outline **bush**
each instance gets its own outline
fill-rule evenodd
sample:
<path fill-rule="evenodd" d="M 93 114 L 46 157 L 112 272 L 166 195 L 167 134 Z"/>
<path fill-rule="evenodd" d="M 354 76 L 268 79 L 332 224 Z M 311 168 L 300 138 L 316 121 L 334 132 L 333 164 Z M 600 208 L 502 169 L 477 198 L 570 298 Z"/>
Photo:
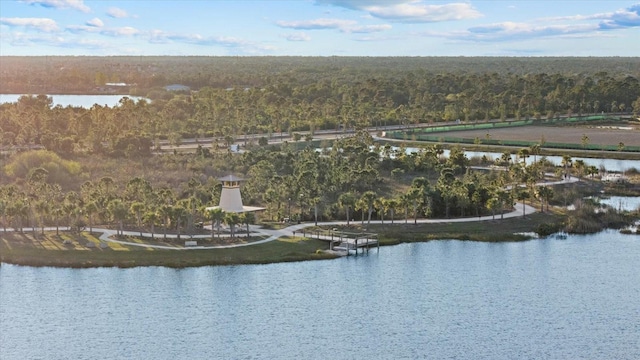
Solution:
<path fill-rule="evenodd" d="M 545 237 L 558 232 L 562 230 L 562 224 L 556 223 L 542 223 L 537 226 L 536 233 L 541 237 Z"/>
<path fill-rule="evenodd" d="M 34 150 L 20 153 L 13 157 L 5 167 L 5 171 L 8 176 L 21 179 L 27 179 L 32 169 L 38 168 L 42 168 L 46 170 L 48 174 L 47 178 L 47 182 L 52 183 L 65 184 L 74 176 L 79 174 L 81 170 L 80 164 L 74 161 L 65 160 L 59 157 L 56 153 L 45 150 Z"/>

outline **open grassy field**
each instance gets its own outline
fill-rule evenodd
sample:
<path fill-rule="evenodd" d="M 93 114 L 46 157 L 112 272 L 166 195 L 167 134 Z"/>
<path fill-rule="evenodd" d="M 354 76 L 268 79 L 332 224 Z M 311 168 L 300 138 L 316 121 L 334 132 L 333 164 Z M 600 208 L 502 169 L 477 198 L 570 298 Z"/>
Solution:
<path fill-rule="evenodd" d="M 145 266 L 189 267 L 196 266 L 242 264 L 255 264 L 335 258 L 335 256 L 317 251 L 318 250 L 328 249 L 328 244 L 323 241 L 299 238 L 284 238 L 264 244 L 236 248 L 205 250 L 167 250 L 123 245 L 111 242 L 106 243 L 107 247 L 101 247 L 97 235 L 84 232 L 80 234 L 47 232 L 43 235 L 30 233 L 0 233 L 0 260 L 4 262 L 32 266 L 83 267 L 122 267 Z"/>
<path fill-rule="evenodd" d="M 617 146 L 620 142 L 630 146 L 640 146 L 640 125 L 624 125 L 624 128 L 618 128 L 606 126 L 569 126 L 563 127 L 551 126 L 536 125 L 532 126 L 510 127 L 490 129 L 440 132 L 436 136 L 449 137 L 457 137 L 471 139 L 481 139 L 506 140 L 504 139 L 537 142 L 545 141 L 543 142 L 566 143 L 581 144 L 583 135 L 587 135 L 589 144 L 596 144 Z"/>

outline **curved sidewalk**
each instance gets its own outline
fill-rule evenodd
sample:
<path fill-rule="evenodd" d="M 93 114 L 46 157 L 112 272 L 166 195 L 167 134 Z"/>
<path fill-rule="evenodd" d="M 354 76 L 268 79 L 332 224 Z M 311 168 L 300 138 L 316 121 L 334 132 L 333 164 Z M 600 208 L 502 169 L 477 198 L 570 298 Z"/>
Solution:
<path fill-rule="evenodd" d="M 160 245 L 144 244 L 112 239 L 111 237 L 116 235 L 117 230 L 111 229 L 93 228 L 93 232 L 98 232 L 102 233 L 99 239 L 105 242 L 111 242 L 130 246 L 134 246 L 158 249 L 175 250 L 194 250 L 235 248 L 256 245 L 274 241 L 282 237 L 290 237 L 306 228 L 316 226 L 314 222 L 309 222 L 292 225 L 282 229 L 274 230 L 262 229 L 261 227 L 254 225 L 250 229 L 253 234 L 268 236 L 267 238 L 257 241 L 245 243 L 223 245 L 203 246 L 175 247 Z M 534 207 L 520 203 L 516 203 L 513 211 L 505 214 L 494 217 L 493 215 L 478 217 L 457 218 L 449 219 L 425 219 L 409 220 L 406 224 L 414 224 L 468 222 L 496 220 L 502 218 L 512 218 L 534 213 L 537 211 Z M 200 239 L 210 239 L 212 235 L 181 235 L 181 239 L 188 241 Z M 123 235 L 135 236 L 152 237 L 151 233 L 132 231 L 123 231 Z M 347 225 L 347 221 L 332 221 L 330 222 L 319 222 L 317 226 Z M 175 234 L 168 234 L 166 238 L 176 239 L 179 237 Z M 396 220 L 394 224 L 398 225 L 405 224 L 405 220 Z M 381 220 L 372 220 L 370 224 L 382 224 Z M 157 238 L 164 237 L 160 232 L 152 234 Z M 55 231 L 56 227 L 46 227 L 45 231 Z M 26 232 L 35 230 L 32 228 L 25 228 L 22 230 Z M 59 230 L 64 231 L 70 229 L 67 227 L 59 227 Z M 7 231 L 14 231 L 16 230 L 7 227 Z M 386 220 L 386 224 L 391 225 L 390 220 Z M 350 221 L 355 224 L 360 223 L 360 221 Z"/>

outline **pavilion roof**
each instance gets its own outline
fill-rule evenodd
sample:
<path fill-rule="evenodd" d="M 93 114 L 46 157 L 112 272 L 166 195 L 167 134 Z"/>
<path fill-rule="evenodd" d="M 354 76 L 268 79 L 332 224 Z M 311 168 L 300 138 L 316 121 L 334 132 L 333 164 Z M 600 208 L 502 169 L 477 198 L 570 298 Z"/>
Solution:
<path fill-rule="evenodd" d="M 218 178 L 219 181 L 224 182 L 233 182 L 244 181 L 245 179 L 232 175 L 228 175 L 221 178 Z"/>

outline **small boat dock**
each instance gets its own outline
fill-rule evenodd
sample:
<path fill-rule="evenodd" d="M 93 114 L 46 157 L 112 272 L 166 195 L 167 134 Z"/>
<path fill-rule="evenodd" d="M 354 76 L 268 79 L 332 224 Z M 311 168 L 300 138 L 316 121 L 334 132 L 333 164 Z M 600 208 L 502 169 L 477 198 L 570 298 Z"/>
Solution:
<path fill-rule="evenodd" d="M 303 232 L 303 234 L 308 237 L 321 240 L 328 241 L 330 245 L 330 250 L 337 251 L 342 251 L 349 255 L 353 252 L 357 255 L 359 250 L 362 250 L 362 253 L 368 252 L 371 247 L 379 248 L 378 236 L 376 233 L 362 232 L 356 232 L 340 231 L 336 229 L 330 230 Z"/>

